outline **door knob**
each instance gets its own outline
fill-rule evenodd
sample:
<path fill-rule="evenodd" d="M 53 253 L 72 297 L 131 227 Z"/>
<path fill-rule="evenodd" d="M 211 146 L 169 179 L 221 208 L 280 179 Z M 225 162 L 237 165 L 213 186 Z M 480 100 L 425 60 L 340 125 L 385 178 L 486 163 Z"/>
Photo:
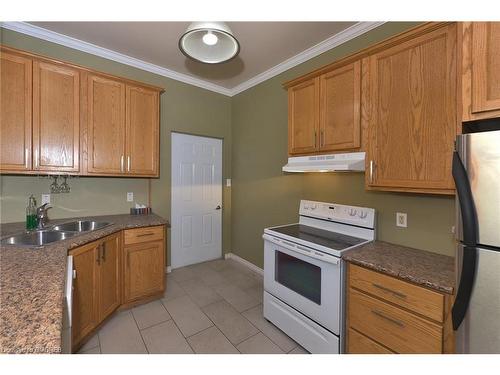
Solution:
<path fill-rule="evenodd" d="M 221 206 L 219 205 L 214 209 L 219 210 L 221 209 Z"/>

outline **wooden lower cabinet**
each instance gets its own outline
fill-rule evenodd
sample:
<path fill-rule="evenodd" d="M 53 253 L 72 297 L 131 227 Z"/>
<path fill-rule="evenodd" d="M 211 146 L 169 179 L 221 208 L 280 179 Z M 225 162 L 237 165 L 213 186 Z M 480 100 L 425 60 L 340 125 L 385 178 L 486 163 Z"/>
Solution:
<path fill-rule="evenodd" d="M 121 233 L 116 233 L 78 248 L 71 251 L 76 277 L 74 281 L 73 302 L 72 311 L 73 315 L 72 330 L 73 349 L 108 316 L 121 304 L 120 276 L 121 258 L 120 246 L 121 242 Z"/>
<path fill-rule="evenodd" d="M 73 256 L 73 266 L 76 273 L 76 277 L 73 282 L 72 328 L 72 344 L 73 348 L 77 347 L 83 338 L 84 338 L 97 326 L 98 322 L 97 294 L 98 292 L 98 270 L 97 259 L 99 242 L 93 242 L 73 250 L 69 254 Z"/>
<path fill-rule="evenodd" d="M 163 293 L 165 286 L 165 242 L 163 236 L 164 226 L 153 229 L 144 228 L 129 230 L 124 232 L 125 243 L 124 252 L 125 256 L 124 267 L 124 303 L 132 303 L 137 300 L 147 297 Z M 139 238 L 143 238 L 142 242 L 137 242 Z M 156 238 L 161 234 L 161 239 Z"/>
<path fill-rule="evenodd" d="M 393 352 L 362 334 L 351 328 L 350 327 L 348 331 L 349 341 L 347 351 L 351 354 L 393 354 Z"/>
<path fill-rule="evenodd" d="M 454 352 L 453 343 L 453 333 L 450 319 L 452 296 L 439 293 L 350 263 L 348 267 L 347 320 L 347 352 L 355 354 L 400 353 L 450 353 Z"/>
<path fill-rule="evenodd" d="M 165 228 L 164 225 L 134 229 L 118 232 L 70 251 L 69 255 L 73 255 L 73 263 L 76 276 L 74 283 L 72 313 L 72 345 L 73 351 L 78 350 L 100 325 L 107 318 L 120 307 L 129 303 L 138 304 L 163 293 L 165 285 Z M 141 234 L 154 233 L 155 240 L 151 241 L 148 235 L 140 242 Z M 130 245 L 126 243 L 131 237 L 135 243 Z M 130 232 L 128 236 L 124 236 L 123 232 Z M 156 239 L 161 231 L 161 239 Z"/>
<path fill-rule="evenodd" d="M 103 321 L 107 317 L 119 307 L 121 303 L 121 245 L 121 237 L 119 233 L 108 237 L 100 242 L 101 258 L 99 268 L 99 282 L 98 317 L 99 321 Z"/>

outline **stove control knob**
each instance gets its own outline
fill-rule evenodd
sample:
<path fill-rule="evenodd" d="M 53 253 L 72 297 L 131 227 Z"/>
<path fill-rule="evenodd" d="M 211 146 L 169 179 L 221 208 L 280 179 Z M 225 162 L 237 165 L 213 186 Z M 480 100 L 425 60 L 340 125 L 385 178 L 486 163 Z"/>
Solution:
<path fill-rule="evenodd" d="M 358 216 L 362 219 L 366 218 L 368 214 L 366 211 L 361 211 Z"/>
<path fill-rule="evenodd" d="M 357 212 L 355 209 L 350 208 L 348 211 L 348 214 L 351 216 L 355 216 Z"/>
<path fill-rule="evenodd" d="M 310 207 L 311 210 L 315 210 L 317 208 L 316 204 L 311 204 Z"/>

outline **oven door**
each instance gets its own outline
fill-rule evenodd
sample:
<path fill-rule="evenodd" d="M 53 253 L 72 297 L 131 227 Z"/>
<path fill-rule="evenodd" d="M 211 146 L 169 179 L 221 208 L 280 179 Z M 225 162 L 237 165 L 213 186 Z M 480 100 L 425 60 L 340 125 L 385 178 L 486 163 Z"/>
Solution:
<path fill-rule="evenodd" d="M 339 335 L 341 311 L 341 260 L 333 256 L 265 234 L 264 239 L 264 289 L 269 293 L 297 310 L 333 333 Z"/>

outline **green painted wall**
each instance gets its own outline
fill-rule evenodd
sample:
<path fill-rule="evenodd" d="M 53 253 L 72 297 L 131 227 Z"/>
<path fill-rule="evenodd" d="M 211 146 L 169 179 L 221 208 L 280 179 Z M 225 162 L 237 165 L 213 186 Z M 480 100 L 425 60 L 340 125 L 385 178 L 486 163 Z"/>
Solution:
<path fill-rule="evenodd" d="M 0 28 L 3 44 L 87 66 L 98 70 L 165 87 L 166 91 L 161 97 L 161 150 L 160 179 L 152 179 L 152 197 L 153 209 L 162 216 L 170 219 L 170 132 L 177 131 L 224 138 L 224 178 L 233 178 L 232 191 L 224 187 L 223 252 L 233 252 L 259 266 L 263 264 L 263 248 L 261 236 L 264 227 L 297 221 L 299 199 L 308 199 L 374 207 L 378 212 L 378 239 L 385 240 L 449 255 L 453 255 L 453 240 L 450 231 L 454 218 L 454 199 L 444 197 L 364 191 L 363 174 L 284 175 L 280 170 L 287 160 L 287 98 L 282 83 L 343 57 L 415 25 L 415 23 L 388 23 L 231 98 L 95 56 Z M 126 213 L 131 204 L 125 201 L 126 191 L 133 191 L 138 202 L 147 201 L 147 179 L 83 178 L 70 180 L 72 193 L 52 196 L 54 208 L 51 213 L 53 218 L 98 214 Z M 1 176 L 0 222 L 23 220 L 25 203 L 28 195 L 33 192 L 40 200 L 40 195 L 48 191 L 49 180 L 28 176 Z M 406 230 L 394 226 L 396 211 L 408 212 L 408 226 Z"/>
<path fill-rule="evenodd" d="M 171 159 L 170 136 L 172 131 L 176 131 L 223 138 L 224 149 L 223 164 L 223 178 L 231 178 L 231 98 L 106 59 L 4 29 L 0 29 L 2 44 L 85 66 L 104 72 L 163 87 L 167 90 L 161 96 L 161 128 L 160 179 L 152 179 L 152 206 L 154 211 L 165 218 L 170 219 L 170 187 Z M 94 178 L 82 177 L 71 181 L 72 193 L 66 194 L 52 195 L 54 208 L 50 213 L 51 217 L 56 218 L 95 214 L 127 213 L 130 206 L 126 201 L 126 191 L 133 191 L 138 202 L 147 203 L 147 179 L 123 178 Z M 27 198 L 30 193 L 36 194 L 39 201 L 42 193 L 48 192 L 49 180 L 26 176 L 0 176 L 1 197 L 0 202 L 1 222 L 22 221 Z M 229 189 L 224 188 L 223 200 L 225 206 L 223 220 L 223 251 L 228 252 L 231 248 L 231 195 Z"/>
<path fill-rule="evenodd" d="M 285 175 L 280 171 L 287 158 L 287 96 L 282 83 L 350 54 L 417 24 L 415 23 L 388 23 L 264 82 L 234 97 L 232 104 L 232 171 L 233 181 L 232 204 L 232 252 L 262 267 L 263 263 L 263 245 L 261 237 L 264 227 L 297 221 L 299 199 L 306 199 L 374 207 L 378 213 L 378 235 L 379 239 L 445 254 L 453 255 L 453 240 L 451 229 L 454 219 L 454 198 L 423 195 L 371 192 L 364 191 L 364 174 L 331 174 Z M 408 213 L 408 228 L 404 229 L 395 227 L 395 215 L 397 211 Z"/>

